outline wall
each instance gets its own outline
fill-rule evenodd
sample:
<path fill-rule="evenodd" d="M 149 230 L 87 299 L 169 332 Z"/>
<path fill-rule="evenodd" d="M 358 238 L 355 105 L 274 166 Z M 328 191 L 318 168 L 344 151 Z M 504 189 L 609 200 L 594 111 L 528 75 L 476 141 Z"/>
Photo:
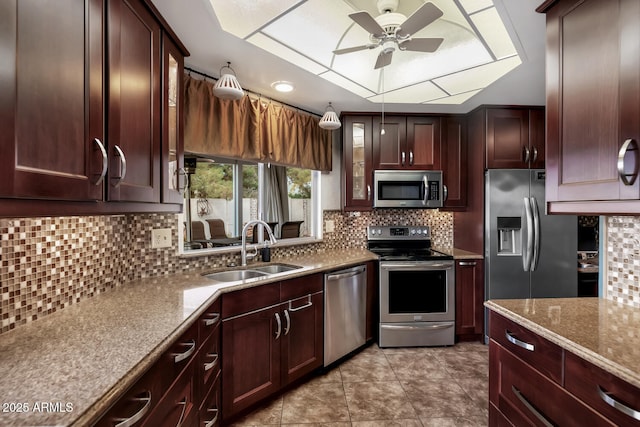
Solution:
<path fill-rule="evenodd" d="M 239 252 L 193 257 L 179 257 L 176 249 L 177 243 L 178 216 L 173 214 L 104 216 L 0 219 L 0 333 L 45 316 L 73 304 L 108 291 L 136 279 L 193 270 L 209 270 L 240 262 Z M 407 223 L 432 224 L 434 242 L 442 247 L 452 243 L 452 219 L 450 214 L 433 211 L 398 211 L 354 214 L 343 214 L 339 211 L 325 211 L 325 219 L 333 219 L 336 231 L 325 234 L 323 242 L 319 243 L 273 249 L 273 258 L 313 253 L 330 249 L 366 247 L 366 225 L 374 224 Z M 173 237 L 173 248 L 150 249 L 150 232 L 151 228 L 171 228 Z"/>

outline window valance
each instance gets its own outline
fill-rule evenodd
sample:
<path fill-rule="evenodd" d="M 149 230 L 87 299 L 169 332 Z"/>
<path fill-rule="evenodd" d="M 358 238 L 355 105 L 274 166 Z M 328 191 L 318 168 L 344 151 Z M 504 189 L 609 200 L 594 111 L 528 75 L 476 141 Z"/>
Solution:
<path fill-rule="evenodd" d="M 213 83 L 185 75 L 184 137 L 185 151 L 191 153 L 247 160 L 324 171 L 330 171 L 332 167 L 331 144 L 331 133 L 318 127 L 319 118 L 280 104 L 248 95 L 237 101 L 224 100 L 213 96 Z"/>

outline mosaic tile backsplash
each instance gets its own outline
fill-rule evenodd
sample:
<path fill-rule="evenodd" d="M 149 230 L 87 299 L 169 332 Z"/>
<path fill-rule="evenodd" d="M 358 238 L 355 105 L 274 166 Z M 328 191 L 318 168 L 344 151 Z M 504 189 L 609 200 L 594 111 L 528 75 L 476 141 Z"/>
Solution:
<path fill-rule="evenodd" d="M 1 333 L 136 279 L 180 272 L 195 269 L 211 269 L 239 262 L 239 253 L 231 253 L 193 257 L 179 257 L 176 251 L 178 220 L 175 214 L 150 214 L 144 215 L 0 219 L 0 305 Z M 443 247 L 453 247 L 453 217 L 450 213 L 433 210 L 377 210 L 373 212 L 355 212 L 325 211 L 324 220 L 334 220 L 335 232 L 325 233 L 323 243 L 274 248 L 272 257 L 294 256 L 332 249 L 366 247 L 366 225 L 422 224 L 431 225 L 433 245 Z M 609 217 L 607 221 L 608 229 L 607 239 L 606 298 L 640 308 L 640 217 Z M 150 232 L 151 228 L 171 228 L 174 241 L 174 248 L 150 249 Z"/>
<path fill-rule="evenodd" d="M 238 253 L 231 253 L 192 257 L 178 257 L 177 244 L 178 217 L 174 214 L 147 214 L 103 216 L 0 219 L 0 305 L 1 333 L 54 312 L 82 300 L 107 291 L 135 279 L 175 273 L 195 269 L 210 269 L 240 262 Z M 272 257 L 295 256 L 329 249 L 366 247 L 366 225 L 398 223 L 427 224 L 432 226 L 434 245 L 452 246 L 452 214 L 433 211 L 379 211 L 374 213 L 344 214 L 339 211 L 326 211 L 325 218 L 335 221 L 335 232 L 325 234 L 323 243 L 274 248 Z M 150 249 L 150 232 L 151 228 L 171 228 L 175 247 L 163 249 Z"/>

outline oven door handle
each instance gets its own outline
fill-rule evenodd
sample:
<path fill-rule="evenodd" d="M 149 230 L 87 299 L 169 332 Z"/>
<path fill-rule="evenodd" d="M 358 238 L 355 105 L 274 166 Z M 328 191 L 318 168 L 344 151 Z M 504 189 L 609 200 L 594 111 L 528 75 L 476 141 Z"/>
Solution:
<path fill-rule="evenodd" d="M 423 270 L 444 269 L 453 269 L 453 262 L 449 263 L 412 263 L 410 264 L 406 263 L 398 264 L 394 264 L 380 263 L 380 269 L 419 269 Z"/>

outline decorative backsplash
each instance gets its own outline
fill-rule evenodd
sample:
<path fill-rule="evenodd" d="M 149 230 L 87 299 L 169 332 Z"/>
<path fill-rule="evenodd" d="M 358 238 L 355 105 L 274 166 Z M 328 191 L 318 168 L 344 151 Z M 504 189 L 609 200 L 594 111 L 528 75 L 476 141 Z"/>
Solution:
<path fill-rule="evenodd" d="M 231 253 L 192 257 L 179 257 L 176 252 L 178 220 L 175 214 L 149 214 L 143 215 L 0 219 L 0 303 L 1 333 L 136 279 L 193 270 L 211 269 L 239 262 L 239 253 Z M 366 225 L 426 224 L 431 226 L 433 246 L 453 247 L 453 215 L 435 210 L 389 210 L 366 212 L 324 211 L 324 221 L 334 221 L 334 232 L 325 232 L 322 243 L 273 248 L 273 257 L 295 256 L 331 249 L 366 248 Z M 640 308 L 640 217 L 608 217 L 606 285 L 607 298 Z M 150 249 L 150 232 L 151 228 L 171 228 L 174 240 L 172 248 Z"/>
<path fill-rule="evenodd" d="M 135 279 L 192 270 L 204 270 L 240 263 L 238 252 L 194 257 L 179 257 L 176 251 L 178 220 L 175 214 L 135 215 L 0 219 L 0 303 L 1 333 L 128 282 Z M 400 223 L 431 224 L 433 228 L 433 240 L 443 243 L 452 242 L 452 215 L 435 211 L 362 213 L 358 216 L 337 211 L 327 211 L 324 217 L 335 221 L 335 232 L 325 234 L 323 243 L 292 246 L 273 249 L 273 257 L 302 255 L 328 249 L 366 247 L 366 228 L 367 224 Z M 151 228 L 171 228 L 173 237 L 173 248 L 150 249 L 150 232 Z"/>
<path fill-rule="evenodd" d="M 615 216 L 607 218 L 607 238 L 606 243 L 607 251 L 606 282 L 606 298 L 640 308 L 640 217 Z"/>

